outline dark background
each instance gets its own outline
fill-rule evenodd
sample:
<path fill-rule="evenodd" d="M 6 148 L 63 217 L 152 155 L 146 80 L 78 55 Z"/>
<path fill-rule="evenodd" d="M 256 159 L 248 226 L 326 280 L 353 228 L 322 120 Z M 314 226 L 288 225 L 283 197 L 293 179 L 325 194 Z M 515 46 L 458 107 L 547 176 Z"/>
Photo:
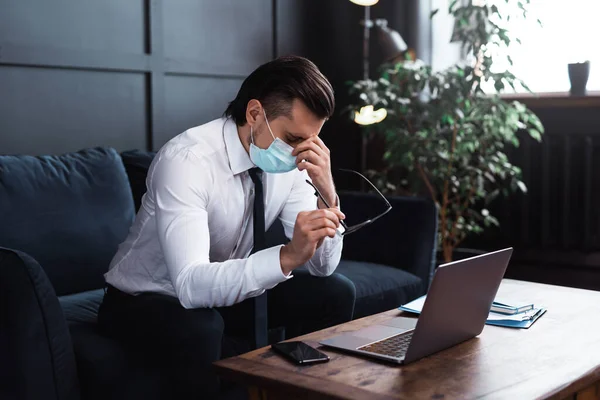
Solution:
<path fill-rule="evenodd" d="M 363 8 L 345 0 L 113 0 L 94 1 L 62 0 L 0 0 L 0 154 L 56 154 L 97 146 L 111 146 L 120 151 L 135 148 L 155 150 L 185 129 L 220 117 L 227 104 L 234 97 L 243 79 L 257 66 L 279 55 L 296 54 L 311 58 L 331 81 L 336 91 L 338 114 L 324 125 L 322 136 L 332 152 L 332 163 L 337 167 L 360 169 L 361 131 L 340 111 L 348 101 L 346 81 L 362 78 L 362 28 Z M 516 247 L 515 262 L 509 273 L 516 277 L 600 289 L 600 160 L 600 108 L 597 101 L 583 106 L 547 105 L 534 108 L 548 131 L 542 144 L 527 140 L 510 157 L 522 167 L 529 194 L 499 201 L 491 208 L 499 217 L 502 229 L 489 229 L 484 235 L 470 239 L 464 246 L 491 250 L 508 244 Z M 432 61 L 432 28 L 428 19 L 433 0 L 381 0 L 372 10 L 372 18 L 385 17 L 425 62 Z M 381 58 L 372 39 L 371 69 L 373 77 Z M 357 183 L 341 178 L 336 182 L 341 189 L 355 189 Z M 437 62 L 451 53 L 442 45 L 434 49 Z M 369 161 L 376 164 L 379 154 L 376 146 L 370 149 Z"/>
<path fill-rule="evenodd" d="M 541 118 L 546 130 L 541 144 L 522 134 L 520 147 L 509 151 L 512 161 L 523 169 L 523 179 L 529 189 L 526 195 L 517 194 L 497 201 L 490 208 L 499 218 L 500 228 L 490 229 L 480 236 L 470 238 L 464 246 L 487 249 L 491 249 L 505 246 L 515 246 L 513 262 L 509 268 L 509 275 L 517 278 L 600 290 L 600 96 L 594 95 L 579 104 L 575 99 L 558 98 L 549 105 L 538 105 L 545 102 L 533 99 L 525 102 Z"/>
<path fill-rule="evenodd" d="M 156 150 L 172 137 L 190 127 L 202 124 L 220 116 L 246 76 L 259 65 L 279 55 L 296 54 L 311 58 L 331 80 L 337 93 L 339 105 L 347 102 L 345 81 L 361 78 L 362 30 L 360 24 L 364 9 L 346 0 L 127 0 L 82 1 L 72 0 L 0 0 L 0 154 L 55 154 L 95 146 L 110 146 L 120 150 L 136 148 Z M 346 119 L 339 115 L 324 127 L 323 136 L 336 156 L 333 162 L 357 169 L 360 155 L 359 130 Z M 418 0 L 406 1 L 383 0 L 372 11 L 373 17 L 386 17 L 409 41 L 418 42 L 418 32 L 410 36 L 408 18 L 414 16 Z M 372 60 L 374 66 L 378 64 L 378 54 L 374 48 Z"/>
<path fill-rule="evenodd" d="M 204 123 L 220 116 L 228 100 L 232 99 L 244 77 L 258 65 L 274 56 L 273 4 L 271 0 L 236 1 L 152 0 L 112 0 L 96 1 L 58 0 L 50 2 L 42 0 L 0 0 L 0 91 L 0 153 L 38 154 L 66 152 L 94 146 L 111 146 L 119 150 L 136 148 L 157 149 L 170 138 L 190 127 Z"/>

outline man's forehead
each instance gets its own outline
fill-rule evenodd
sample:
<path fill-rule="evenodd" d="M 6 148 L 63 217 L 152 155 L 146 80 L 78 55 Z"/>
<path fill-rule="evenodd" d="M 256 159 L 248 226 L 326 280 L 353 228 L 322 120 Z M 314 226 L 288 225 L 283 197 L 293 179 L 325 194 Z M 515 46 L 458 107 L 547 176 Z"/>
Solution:
<path fill-rule="evenodd" d="M 301 124 L 296 121 L 288 120 L 284 127 L 287 133 L 297 137 L 308 138 L 319 134 L 324 124 L 325 120 L 321 120 L 314 123 Z"/>
<path fill-rule="evenodd" d="M 320 119 L 311 112 L 306 109 L 307 113 L 301 112 L 292 112 L 291 115 L 282 117 L 282 122 L 284 122 L 284 128 L 291 134 L 298 137 L 308 138 L 319 134 L 326 120 L 324 119 Z"/>

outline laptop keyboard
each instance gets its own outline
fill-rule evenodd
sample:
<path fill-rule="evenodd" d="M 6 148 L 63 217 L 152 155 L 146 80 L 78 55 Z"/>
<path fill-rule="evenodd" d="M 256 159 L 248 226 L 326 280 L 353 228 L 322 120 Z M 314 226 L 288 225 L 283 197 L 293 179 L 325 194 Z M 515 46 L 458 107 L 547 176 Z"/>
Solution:
<path fill-rule="evenodd" d="M 411 331 L 406 333 L 402 333 L 368 345 L 360 347 L 356 350 L 360 350 L 392 357 L 400 358 L 405 356 L 414 331 Z"/>

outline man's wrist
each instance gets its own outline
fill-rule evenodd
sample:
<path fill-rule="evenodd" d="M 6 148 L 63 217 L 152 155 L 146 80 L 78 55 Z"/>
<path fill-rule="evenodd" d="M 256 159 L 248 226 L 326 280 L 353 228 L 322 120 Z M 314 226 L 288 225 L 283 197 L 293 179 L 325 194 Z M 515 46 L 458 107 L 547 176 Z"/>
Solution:
<path fill-rule="evenodd" d="M 323 198 L 327 201 L 326 205 L 319 197 L 317 204 L 320 209 L 332 207 L 337 207 L 339 206 L 338 201 L 338 197 L 334 189 L 330 192 L 325 193 L 321 192 L 323 196 Z M 327 205 L 328 203 L 329 207 Z"/>
<path fill-rule="evenodd" d="M 330 207 L 337 207 L 339 208 L 338 196 L 336 195 L 332 198 L 334 199 L 327 199 L 327 203 L 328 203 Z M 318 199 L 317 206 L 320 209 L 330 208 L 320 199 Z"/>
<path fill-rule="evenodd" d="M 288 275 L 296 268 L 300 265 L 293 256 L 292 250 L 288 245 L 284 245 L 280 251 L 280 261 L 281 269 L 284 275 Z"/>

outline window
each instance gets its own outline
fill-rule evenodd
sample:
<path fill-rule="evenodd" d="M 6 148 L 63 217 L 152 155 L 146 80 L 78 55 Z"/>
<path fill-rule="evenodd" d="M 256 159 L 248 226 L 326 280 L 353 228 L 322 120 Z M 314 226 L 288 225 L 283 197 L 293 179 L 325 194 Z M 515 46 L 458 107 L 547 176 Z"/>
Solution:
<path fill-rule="evenodd" d="M 530 10 L 531 16 L 527 21 L 511 21 L 507 27 L 512 38 L 519 38 L 523 44 L 512 42 L 507 51 L 514 63 L 512 67 L 508 64 L 496 66 L 500 69 L 508 68 L 521 79 L 535 92 L 564 92 L 570 90 L 570 83 L 568 75 L 568 63 L 590 61 L 590 73 L 587 86 L 588 91 L 600 90 L 600 0 L 531 0 Z M 518 8 L 518 0 L 509 0 L 508 6 Z M 534 22 L 537 17 L 542 21 L 543 27 Z"/>

